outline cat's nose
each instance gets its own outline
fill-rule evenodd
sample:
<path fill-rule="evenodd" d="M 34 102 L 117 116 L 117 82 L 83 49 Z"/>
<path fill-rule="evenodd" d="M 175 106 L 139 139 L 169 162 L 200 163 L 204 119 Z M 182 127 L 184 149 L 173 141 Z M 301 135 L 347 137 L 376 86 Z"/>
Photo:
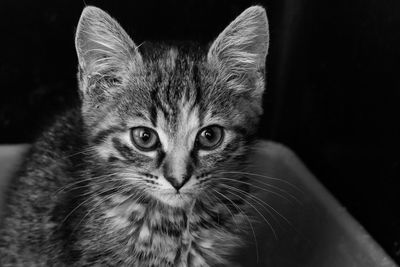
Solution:
<path fill-rule="evenodd" d="M 185 185 L 190 178 L 190 176 L 188 175 L 184 175 L 181 180 L 179 180 L 172 176 L 167 176 L 165 177 L 168 182 L 177 190 L 177 192 Z"/>

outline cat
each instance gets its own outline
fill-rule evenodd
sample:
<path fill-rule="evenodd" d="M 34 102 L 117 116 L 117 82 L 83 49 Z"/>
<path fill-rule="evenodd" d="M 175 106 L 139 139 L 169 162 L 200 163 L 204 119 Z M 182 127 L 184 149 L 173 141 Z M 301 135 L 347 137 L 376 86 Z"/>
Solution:
<path fill-rule="evenodd" d="M 12 182 L 7 199 L 7 205 L 0 234 L 0 266 L 232 266 L 235 253 L 243 243 L 242 236 L 247 231 L 245 194 L 249 189 L 240 173 L 246 166 L 250 152 L 257 139 L 256 134 L 262 107 L 266 58 L 269 44 L 269 33 L 266 12 L 262 6 L 253 6 L 243 11 L 206 49 L 192 43 L 175 45 L 145 43 L 138 47 L 116 21 L 100 8 L 89 6 L 84 8 L 76 30 L 75 42 L 78 59 L 78 80 L 81 105 L 59 116 L 51 127 L 34 143 L 19 174 Z"/>

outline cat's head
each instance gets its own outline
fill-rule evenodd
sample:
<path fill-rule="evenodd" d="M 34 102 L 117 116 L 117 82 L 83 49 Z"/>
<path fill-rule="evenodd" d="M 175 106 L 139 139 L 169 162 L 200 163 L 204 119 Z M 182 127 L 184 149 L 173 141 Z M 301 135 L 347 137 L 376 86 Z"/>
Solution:
<path fill-rule="evenodd" d="M 116 21 L 103 11 L 94 7 L 86 7 L 81 15 L 76 34 L 76 46 L 79 62 L 79 82 L 82 101 L 82 112 L 90 143 L 96 152 L 94 155 L 103 166 L 115 174 L 108 179 L 123 180 L 126 186 L 136 188 L 151 197 L 172 206 L 181 206 L 194 200 L 211 196 L 213 190 L 220 190 L 224 180 L 217 178 L 221 173 L 239 169 L 247 155 L 249 142 L 253 139 L 262 109 L 262 97 L 264 89 L 264 72 L 269 40 L 268 24 L 265 10 L 258 5 L 245 10 L 217 37 L 208 50 L 194 49 L 182 49 L 172 46 L 158 46 L 151 48 L 138 47 Z"/>

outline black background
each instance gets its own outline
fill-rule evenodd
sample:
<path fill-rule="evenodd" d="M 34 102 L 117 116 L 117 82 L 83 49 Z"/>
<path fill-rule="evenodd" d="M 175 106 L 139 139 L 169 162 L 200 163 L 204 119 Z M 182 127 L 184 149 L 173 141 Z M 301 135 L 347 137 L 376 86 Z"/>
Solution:
<path fill-rule="evenodd" d="M 244 9 L 253 4 L 261 4 L 266 7 L 270 22 L 271 44 L 268 60 L 268 84 L 265 99 L 265 115 L 262 121 L 261 136 L 281 142 L 292 148 L 306 163 L 316 175 L 383 246 L 390 255 L 400 262 L 400 180 L 400 0 L 322 0 L 218 1 L 207 0 L 167 1 L 62 1 L 17 1 L 3 0 L 0 5 L 0 80 L 1 84 L 0 105 L 0 143 L 31 142 L 55 113 L 74 103 L 77 99 L 76 74 L 77 62 L 74 47 L 74 31 L 82 8 L 86 5 L 95 5 L 104 9 L 117 19 L 138 44 L 146 40 L 196 40 L 203 44 L 207 44 Z"/>

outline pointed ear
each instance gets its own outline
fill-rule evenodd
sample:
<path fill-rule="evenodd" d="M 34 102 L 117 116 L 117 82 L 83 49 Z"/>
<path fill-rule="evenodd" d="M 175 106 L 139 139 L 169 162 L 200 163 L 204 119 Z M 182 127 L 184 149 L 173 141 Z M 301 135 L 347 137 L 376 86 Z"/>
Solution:
<path fill-rule="evenodd" d="M 242 76 L 242 74 L 254 74 L 258 71 L 263 71 L 265 68 L 265 62 L 269 44 L 269 33 L 267 16 L 264 8 L 260 6 L 252 6 L 240 14 L 217 38 L 210 47 L 207 58 L 208 62 L 212 64 L 217 64 L 228 71 L 237 75 Z"/>
<path fill-rule="evenodd" d="M 94 76 L 105 77 L 111 80 L 119 80 L 124 71 L 130 68 L 132 64 L 140 64 L 142 59 L 137 50 L 137 47 L 125 31 L 114 19 L 101 9 L 89 6 L 83 10 L 77 27 L 75 39 L 75 44 L 79 62 L 81 81 L 81 88 L 83 92 L 90 83 L 90 78 Z"/>

